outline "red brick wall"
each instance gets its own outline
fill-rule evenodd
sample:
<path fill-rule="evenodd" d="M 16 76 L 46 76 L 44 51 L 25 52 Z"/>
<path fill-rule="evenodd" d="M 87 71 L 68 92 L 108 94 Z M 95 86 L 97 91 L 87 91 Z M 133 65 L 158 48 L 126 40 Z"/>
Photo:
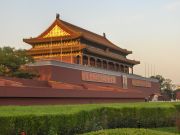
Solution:
<path fill-rule="evenodd" d="M 180 91 L 177 91 L 176 94 L 176 99 L 179 99 L 180 101 Z"/>
<path fill-rule="evenodd" d="M 98 85 L 105 86 L 111 86 L 118 87 L 122 88 L 122 77 L 116 77 L 117 81 L 117 83 L 115 84 L 110 84 L 94 82 L 90 82 L 82 81 L 81 75 L 81 71 L 79 70 L 67 68 L 51 66 L 42 66 L 44 67 L 39 67 L 39 70 L 45 70 L 46 74 L 41 74 L 42 76 L 42 78 L 46 78 L 47 75 L 51 74 L 51 80 L 56 81 L 58 81 L 68 83 L 82 84 L 85 83 Z M 144 96 L 150 95 L 154 93 L 159 93 L 160 91 L 159 83 L 153 82 L 152 81 L 151 86 L 150 88 L 146 87 L 141 87 L 133 86 L 132 83 L 132 79 L 128 78 L 128 89 L 126 90 L 131 89 L 143 91 L 143 93 L 146 95 Z"/>
<path fill-rule="evenodd" d="M 149 95 L 151 95 L 153 93 L 160 93 L 160 87 L 159 83 L 151 82 L 151 87 L 150 88 L 148 87 L 143 87 L 133 86 L 132 83 L 132 79 L 128 79 L 128 88 L 133 89 L 137 89 L 143 91 Z"/>
<path fill-rule="evenodd" d="M 132 98 L 120 99 L 108 98 L 110 99 L 104 98 L 105 99 L 101 98 L 0 98 L 0 105 L 31 105 L 46 105 L 63 104 L 85 104 L 102 103 L 110 103 L 127 102 L 142 102 L 145 100 L 142 98 Z"/>
<path fill-rule="evenodd" d="M 37 80 L 33 79 L 35 80 L 29 79 L 16 78 L 10 77 L 0 77 L 0 86 L 15 86 L 19 87 L 22 86 L 37 87 L 49 87 L 48 82 L 46 81 Z"/>
<path fill-rule="evenodd" d="M 80 70 L 73 69 L 54 66 L 44 66 L 40 67 L 36 67 L 40 74 L 40 81 L 35 80 L 31 80 L 12 78 L 5 78 L 8 80 L 17 82 L 21 83 L 26 87 L 20 87 L 0 86 L 0 105 L 13 104 L 24 105 L 33 104 L 48 104 L 81 103 L 95 103 L 118 102 L 123 102 L 140 101 L 144 101 L 144 98 L 154 93 L 159 93 L 159 83 L 152 83 L 152 87 L 148 88 L 144 87 L 138 87 L 132 86 L 132 80 L 128 78 L 128 89 L 123 89 L 122 84 L 122 77 L 116 77 L 117 84 L 112 84 L 92 82 L 82 81 L 81 74 Z M 72 89 L 56 88 L 55 86 L 54 89 L 50 87 L 48 81 L 41 81 L 44 80 L 49 80 L 54 81 L 68 83 L 63 85 L 71 84 Z M 105 86 L 108 88 L 112 88 L 114 90 L 105 90 L 103 87 Z M 74 87 L 77 85 L 78 87 Z M 180 91 L 179 94 L 180 97 Z"/>

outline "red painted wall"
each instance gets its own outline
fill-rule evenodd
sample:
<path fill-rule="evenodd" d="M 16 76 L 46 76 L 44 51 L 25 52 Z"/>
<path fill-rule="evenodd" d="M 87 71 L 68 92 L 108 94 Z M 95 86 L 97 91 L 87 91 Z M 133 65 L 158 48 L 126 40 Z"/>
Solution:
<path fill-rule="evenodd" d="M 0 78 L 1 83 L 0 84 L 0 105 L 20 105 L 43 104 L 58 104 L 89 103 L 95 103 L 118 102 L 125 102 L 140 101 L 144 101 L 144 98 L 149 96 L 155 93 L 159 93 L 159 84 L 152 81 L 152 87 L 149 88 L 145 87 L 137 87 L 132 85 L 132 79 L 128 78 L 128 89 L 123 89 L 122 80 L 122 76 L 116 77 L 116 84 L 104 83 L 93 82 L 83 81 L 81 77 L 81 70 L 60 67 L 54 66 L 41 66 L 39 67 L 32 67 L 39 71 L 40 75 L 39 80 L 18 79 L 16 78 Z M 23 86 L 11 86 L 6 84 L 6 86 L 1 85 L 6 80 L 11 83 L 19 83 Z"/>
<path fill-rule="evenodd" d="M 176 99 L 179 99 L 180 101 L 180 91 L 177 91 L 176 94 Z"/>
<path fill-rule="evenodd" d="M 48 78 L 45 76 L 49 76 L 50 74 L 51 78 L 50 79 L 54 81 L 56 81 L 68 83 L 77 84 L 82 84 L 86 83 L 91 84 L 103 86 L 111 86 L 116 87 L 123 88 L 122 85 L 122 77 L 116 77 L 117 81 L 117 83 L 115 84 L 108 84 L 104 83 L 92 82 L 83 81 L 81 77 L 81 71 L 79 70 L 67 68 L 52 66 L 44 66 L 42 67 L 37 67 L 37 68 L 40 72 L 44 71 L 41 74 L 41 78 Z M 133 86 L 132 83 L 132 79 L 130 78 L 128 78 L 128 89 L 132 89 L 142 91 L 146 96 L 155 93 L 160 93 L 160 87 L 159 83 L 155 82 L 151 82 L 151 86 L 150 88 L 146 87 L 141 87 Z"/>

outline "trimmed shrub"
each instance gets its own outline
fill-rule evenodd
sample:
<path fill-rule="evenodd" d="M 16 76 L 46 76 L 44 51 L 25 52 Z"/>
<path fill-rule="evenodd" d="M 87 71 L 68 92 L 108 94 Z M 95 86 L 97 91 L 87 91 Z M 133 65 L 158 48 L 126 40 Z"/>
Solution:
<path fill-rule="evenodd" d="M 177 111 L 176 118 L 176 126 L 179 132 L 180 132 L 180 105 L 175 105 Z"/>
<path fill-rule="evenodd" d="M 141 107 L 136 106 L 132 107 L 123 107 L 111 106 L 113 107 L 107 106 L 101 106 L 91 109 L 83 109 L 77 112 L 67 114 L 63 113 L 57 113 L 37 114 L 33 114 L 9 116 L 0 116 L 0 132 L 4 135 L 19 135 L 23 130 L 28 135 L 70 135 L 84 133 L 86 132 L 100 130 L 109 128 L 130 127 L 138 128 L 145 127 L 149 127 L 153 128 L 160 127 L 174 126 L 175 120 L 175 115 L 176 111 L 175 107 L 170 106 L 168 107 L 161 106 L 155 107 Z"/>

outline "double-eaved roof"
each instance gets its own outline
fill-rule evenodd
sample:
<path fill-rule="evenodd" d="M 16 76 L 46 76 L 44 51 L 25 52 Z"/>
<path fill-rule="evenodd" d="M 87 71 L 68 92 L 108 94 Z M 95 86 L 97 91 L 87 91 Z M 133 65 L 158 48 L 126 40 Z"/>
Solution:
<path fill-rule="evenodd" d="M 123 54 L 125 56 L 132 53 L 132 51 L 129 51 L 125 49 L 123 49 L 114 44 L 105 37 L 105 35 L 99 35 L 95 33 L 82 28 L 74 25 L 65 21 L 61 20 L 59 17 L 59 15 L 57 15 L 55 21 L 51 24 L 49 28 L 46 29 L 43 33 L 36 37 L 35 38 L 23 39 L 23 41 L 29 44 L 33 45 L 41 43 L 46 43 L 63 41 L 77 39 L 83 39 L 104 47 L 106 49 L 110 49 L 119 52 L 119 54 Z M 122 56 L 115 53 L 111 53 L 109 50 L 108 53 L 106 51 L 98 49 L 98 46 L 97 48 L 92 46 L 85 45 L 86 50 L 92 52 L 90 53 L 100 54 L 104 56 L 109 56 L 107 57 L 111 58 L 129 63 L 133 65 L 139 64 L 141 62 L 137 61 L 128 59 L 127 58 Z"/>
<path fill-rule="evenodd" d="M 56 17 L 56 19 L 48 29 L 47 29 L 41 34 L 37 37 L 28 39 L 23 39 L 23 41 L 29 44 L 33 44 L 31 45 L 38 43 L 49 42 L 63 40 L 75 39 L 80 38 L 96 43 L 106 47 L 114 50 L 119 51 L 127 55 L 132 53 L 132 51 L 129 51 L 125 49 L 123 49 L 117 46 L 111 42 L 105 37 L 97 34 L 93 32 L 89 31 L 74 25 L 60 19 L 61 18 Z M 60 36 L 61 34 L 58 36 L 54 36 L 52 37 L 48 36 L 48 33 L 55 27 L 59 27 L 59 29 L 61 29 L 63 36 Z"/>

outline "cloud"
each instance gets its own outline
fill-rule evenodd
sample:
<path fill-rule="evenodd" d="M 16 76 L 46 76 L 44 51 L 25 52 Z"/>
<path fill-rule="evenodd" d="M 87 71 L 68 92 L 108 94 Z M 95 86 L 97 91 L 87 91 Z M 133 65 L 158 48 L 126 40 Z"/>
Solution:
<path fill-rule="evenodd" d="M 169 3 L 165 5 L 164 4 L 164 8 L 166 11 L 173 12 L 178 11 L 176 10 L 180 9 L 180 1 L 174 1 L 176 2 Z"/>

